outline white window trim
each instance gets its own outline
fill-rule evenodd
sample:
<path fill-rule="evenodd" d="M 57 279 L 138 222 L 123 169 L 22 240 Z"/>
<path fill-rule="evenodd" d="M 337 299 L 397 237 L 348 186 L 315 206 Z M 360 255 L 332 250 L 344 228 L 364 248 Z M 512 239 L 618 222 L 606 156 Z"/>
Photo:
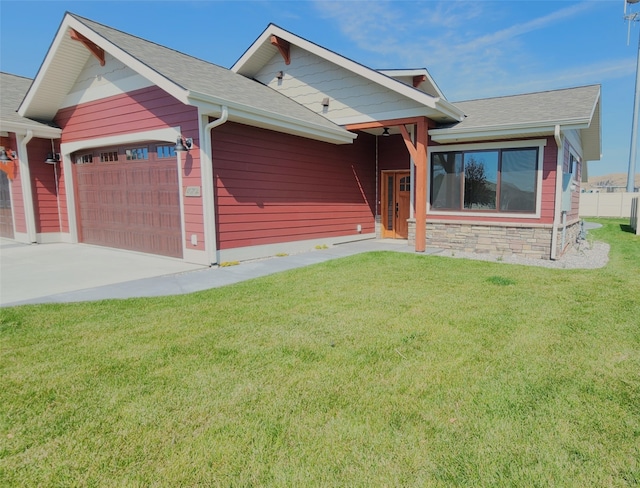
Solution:
<path fill-rule="evenodd" d="M 432 154 L 444 152 L 485 150 L 500 149 L 509 149 L 531 147 L 538 147 L 538 164 L 536 190 L 536 209 L 535 213 L 482 212 L 471 211 L 460 211 L 432 210 L 430 202 L 431 198 L 431 185 L 429 181 L 427 187 L 427 214 L 437 216 L 453 216 L 474 217 L 493 218 L 497 219 L 508 218 L 531 219 L 539 219 L 541 215 L 542 197 L 542 183 L 544 156 L 544 149 L 547 144 L 547 139 L 536 139 L 534 140 L 506 141 L 484 143 L 432 146 L 428 147 L 427 156 L 428 165 L 427 170 L 428 179 L 431 174 L 431 168 Z"/>

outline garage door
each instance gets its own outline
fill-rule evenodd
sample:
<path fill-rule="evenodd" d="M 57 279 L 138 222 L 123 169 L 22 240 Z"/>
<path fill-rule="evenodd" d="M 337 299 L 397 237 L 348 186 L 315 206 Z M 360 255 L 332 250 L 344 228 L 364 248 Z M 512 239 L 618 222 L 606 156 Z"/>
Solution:
<path fill-rule="evenodd" d="M 74 169 L 77 188 L 79 238 L 81 242 L 174 257 L 182 257 L 182 251 L 178 177 L 176 159 L 173 146 L 148 143 L 132 147 L 96 149 L 74 154 Z"/>

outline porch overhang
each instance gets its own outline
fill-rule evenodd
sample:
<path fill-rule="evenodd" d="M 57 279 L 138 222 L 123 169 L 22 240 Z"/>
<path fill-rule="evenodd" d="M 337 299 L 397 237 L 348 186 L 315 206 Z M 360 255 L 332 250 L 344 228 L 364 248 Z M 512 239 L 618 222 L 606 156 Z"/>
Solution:
<path fill-rule="evenodd" d="M 426 224 L 427 188 L 427 138 L 428 120 L 425 116 L 412 118 L 383 120 L 352 124 L 344 127 L 348 130 L 357 130 L 376 129 L 388 127 L 398 127 L 415 167 L 415 181 L 411 182 L 415 190 L 415 219 L 416 223 L 415 252 L 424 252 L 426 248 Z M 408 125 L 416 125 L 415 136 L 415 142 L 411 137 L 406 127 Z"/>

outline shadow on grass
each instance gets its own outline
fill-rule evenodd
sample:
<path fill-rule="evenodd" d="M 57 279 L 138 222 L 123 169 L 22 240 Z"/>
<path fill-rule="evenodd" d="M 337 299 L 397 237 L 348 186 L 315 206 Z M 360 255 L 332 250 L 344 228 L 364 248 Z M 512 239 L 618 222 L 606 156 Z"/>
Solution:
<path fill-rule="evenodd" d="M 621 231 L 631 233 L 635 233 L 635 232 L 631 226 L 632 225 L 624 224 L 620 224 L 620 227 Z"/>

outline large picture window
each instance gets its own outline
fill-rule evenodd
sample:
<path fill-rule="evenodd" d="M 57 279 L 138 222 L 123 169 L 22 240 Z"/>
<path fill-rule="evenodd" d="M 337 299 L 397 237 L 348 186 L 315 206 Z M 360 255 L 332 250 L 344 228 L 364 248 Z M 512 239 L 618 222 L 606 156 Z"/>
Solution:
<path fill-rule="evenodd" d="M 433 153 L 431 161 L 431 208 L 435 210 L 505 212 L 519 212 L 534 213 L 536 209 L 536 189 L 538 162 L 538 148 L 519 148 L 512 149 L 478 150 L 443 152 Z"/>

